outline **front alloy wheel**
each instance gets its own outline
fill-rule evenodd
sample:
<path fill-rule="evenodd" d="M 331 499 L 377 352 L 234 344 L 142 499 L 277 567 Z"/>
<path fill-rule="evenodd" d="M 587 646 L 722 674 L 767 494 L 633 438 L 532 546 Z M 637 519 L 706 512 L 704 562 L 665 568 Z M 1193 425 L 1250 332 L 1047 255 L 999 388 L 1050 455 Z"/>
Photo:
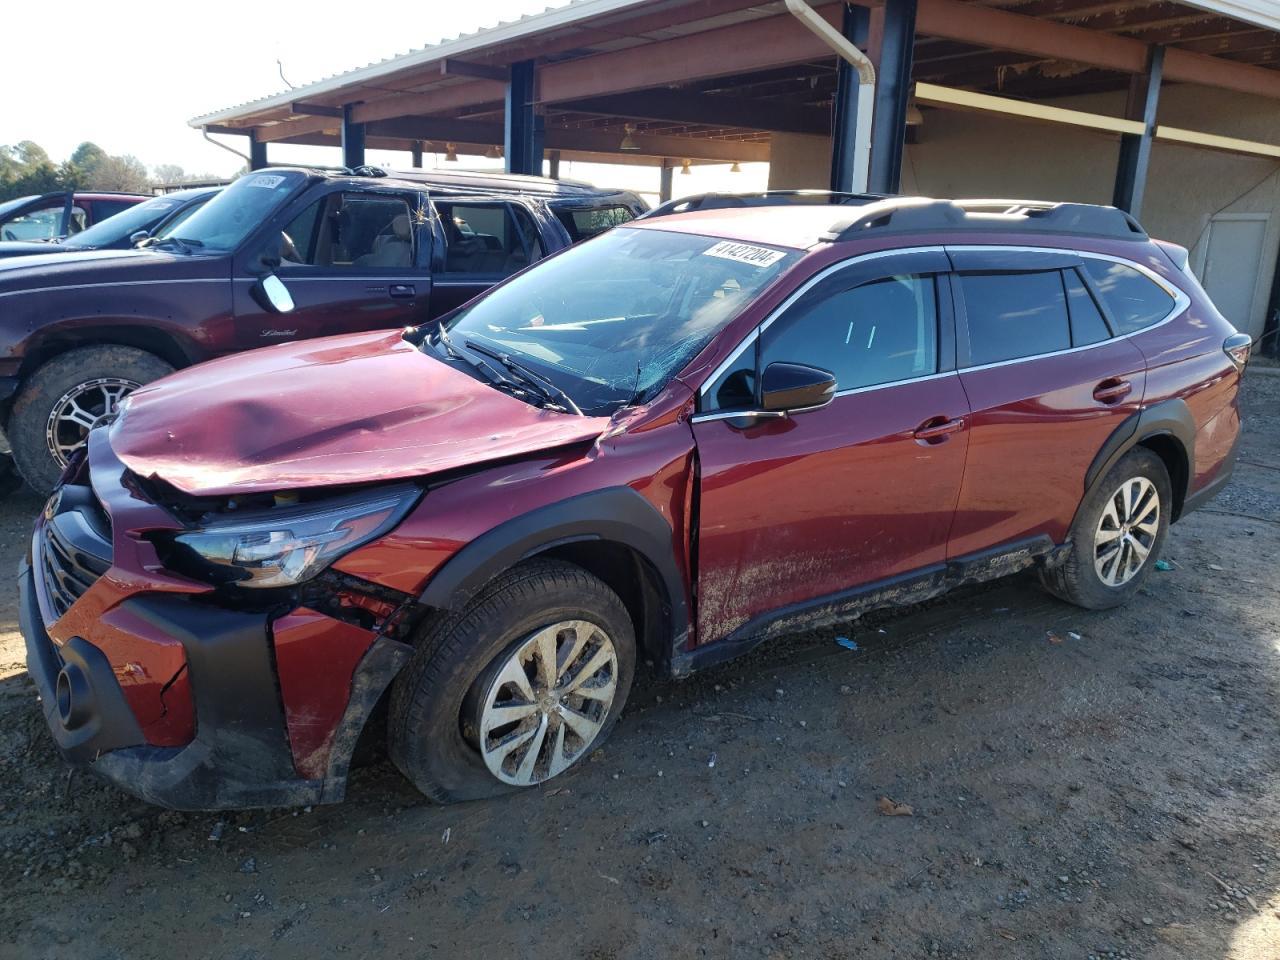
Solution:
<path fill-rule="evenodd" d="M 484 695 L 479 735 L 481 753 L 490 772 L 501 781 L 515 786 L 529 786 L 558 775 L 583 756 L 595 742 L 608 716 L 617 690 L 618 658 L 612 640 L 599 626 L 580 619 L 556 623 L 535 632 L 510 654 Z"/>
<path fill-rule="evenodd" d="M 141 386 L 139 382 L 119 377 L 100 377 L 74 385 L 56 400 L 50 412 L 46 427 L 46 439 L 50 454 L 59 467 L 65 467 L 73 453 L 81 447 L 92 429 L 116 414 L 120 403 L 129 393 Z"/>
<path fill-rule="evenodd" d="M 1137 476 L 1127 480 L 1111 495 L 1102 512 L 1095 535 L 1095 569 L 1100 580 L 1109 587 L 1119 587 L 1129 582 L 1145 564 L 1160 530 L 1160 497 L 1155 485 L 1146 476 Z"/>

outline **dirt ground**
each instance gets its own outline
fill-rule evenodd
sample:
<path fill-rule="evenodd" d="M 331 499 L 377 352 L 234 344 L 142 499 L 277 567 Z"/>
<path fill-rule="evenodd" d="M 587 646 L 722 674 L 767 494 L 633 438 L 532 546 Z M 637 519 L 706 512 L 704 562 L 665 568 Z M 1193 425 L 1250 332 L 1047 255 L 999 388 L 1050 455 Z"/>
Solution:
<path fill-rule="evenodd" d="M 682 684 L 643 677 L 611 742 L 581 771 L 540 790 L 497 801 L 445 808 L 425 803 L 386 761 L 359 770 L 343 805 L 225 816 L 177 814 L 146 806 L 83 773 L 70 774 L 53 749 L 25 671 L 11 587 L 0 599 L 0 957 L 45 958 L 544 957 L 558 960 L 685 957 L 1220 958 L 1275 960 L 1280 952 L 1280 377 L 1259 372 L 1246 381 L 1247 434 L 1235 480 L 1223 496 L 1173 528 L 1165 556 L 1176 568 L 1155 573 L 1136 603 L 1117 611 L 1090 614 L 1056 602 L 1027 575 L 920 608 L 794 639 Z M 26 496 L 0 508 L 0 569 L 14 570 L 38 502 Z M 911 817 L 879 814 L 881 796 L 911 807 Z"/>

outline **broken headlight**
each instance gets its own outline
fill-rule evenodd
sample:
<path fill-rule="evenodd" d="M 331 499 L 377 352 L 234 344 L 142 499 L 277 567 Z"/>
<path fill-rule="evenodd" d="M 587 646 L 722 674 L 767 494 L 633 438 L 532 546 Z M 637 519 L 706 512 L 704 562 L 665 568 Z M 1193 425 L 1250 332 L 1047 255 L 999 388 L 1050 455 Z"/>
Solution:
<path fill-rule="evenodd" d="M 276 508 L 209 523 L 202 528 L 177 535 L 173 540 L 216 568 L 220 578 L 246 588 L 271 588 L 291 586 L 312 578 L 344 554 L 390 531 L 405 515 L 420 496 L 417 487 L 401 486 L 318 503 Z"/>

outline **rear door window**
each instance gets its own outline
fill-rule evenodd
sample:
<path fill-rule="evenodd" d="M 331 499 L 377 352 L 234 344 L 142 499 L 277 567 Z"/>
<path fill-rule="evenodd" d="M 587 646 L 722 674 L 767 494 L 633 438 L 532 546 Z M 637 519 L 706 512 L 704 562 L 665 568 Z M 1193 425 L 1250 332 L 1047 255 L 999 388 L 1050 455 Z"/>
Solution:
<path fill-rule="evenodd" d="M 517 204 L 502 202 L 461 203 L 436 201 L 445 238 L 445 273 L 495 277 L 505 277 L 522 269 L 542 257 L 544 252 L 537 226 L 526 209 Z"/>
<path fill-rule="evenodd" d="M 92 204 L 92 217 L 93 223 L 99 223 L 135 205 L 133 201 L 108 199 L 93 199 Z"/>
<path fill-rule="evenodd" d="M 1012 273 L 961 273 L 959 279 L 967 321 L 969 365 L 974 366 L 1040 355 L 1070 348 L 1073 343 L 1061 270 Z"/>
<path fill-rule="evenodd" d="M 1067 292 L 1073 345 L 1082 346 L 1100 342 L 1109 338 L 1111 334 L 1103 317 L 1091 293 L 1074 267 L 1063 272 L 1063 277 Z"/>
<path fill-rule="evenodd" d="M 1121 335 L 1135 332 L 1162 320 L 1170 314 L 1175 304 L 1174 298 L 1159 285 L 1139 271 L 1122 263 L 1085 257 L 1085 267 L 1111 315 L 1117 329 L 1117 333 Z"/>

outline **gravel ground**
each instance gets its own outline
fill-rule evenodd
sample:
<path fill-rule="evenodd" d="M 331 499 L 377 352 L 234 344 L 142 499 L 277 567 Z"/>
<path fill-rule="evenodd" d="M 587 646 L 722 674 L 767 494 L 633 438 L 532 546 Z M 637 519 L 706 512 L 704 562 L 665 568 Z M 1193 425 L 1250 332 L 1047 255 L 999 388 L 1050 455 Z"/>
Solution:
<path fill-rule="evenodd" d="M 0 606 L 0 958 L 278 958 L 323 956 L 589 958 L 711 957 L 1192 958 L 1272 960 L 1280 955 L 1280 610 L 1280 377 L 1259 370 L 1246 381 L 1247 433 L 1235 479 L 1224 495 L 1174 528 L 1164 555 L 1176 568 L 1155 574 L 1135 603 L 1116 612 L 1086 613 L 1048 598 L 1028 575 L 827 633 L 795 637 L 683 684 L 643 677 L 612 741 L 576 774 L 515 798 L 445 808 L 424 803 L 385 761 L 359 770 L 343 806 L 222 816 L 176 814 L 147 806 L 61 764 L 44 729 L 26 673 L 11 589 Z M 0 565 L 13 570 L 38 503 L 26 496 L 0 507 Z M 841 633 L 856 641 L 857 652 L 834 643 Z"/>

